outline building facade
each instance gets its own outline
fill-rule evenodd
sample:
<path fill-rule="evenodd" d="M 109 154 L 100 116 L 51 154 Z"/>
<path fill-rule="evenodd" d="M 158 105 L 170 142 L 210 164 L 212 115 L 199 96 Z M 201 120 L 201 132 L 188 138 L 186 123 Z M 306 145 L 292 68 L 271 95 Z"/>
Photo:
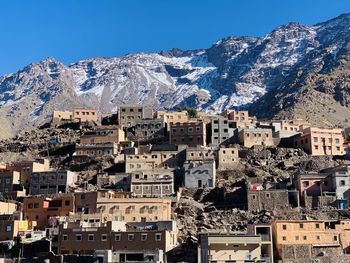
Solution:
<path fill-rule="evenodd" d="M 206 146 L 206 127 L 204 122 L 188 122 L 186 123 L 171 123 L 170 128 L 170 144 L 179 145 L 187 145 L 190 147 L 195 147 L 199 145 L 204 146 Z"/>
<path fill-rule="evenodd" d="M 152 119 L 153 117 L 153 110 L 149 107 L 148 107 L 141 105 L 123 105 L 119 107 L 118 112 L 118 116 L 119 126 L 122 128 L 135 126 L 136 122 L 136 121 L 144 119 Z"/>
<path fill-rule="evenodd" d="M 250 148 L 253 146 L 259 146 L 257 145 L 264 146 L 274 146 L 273 134 L 271 129 L 242 129 L 242 130 L 238 132 L 238 138 L 239 144 L 240 144 L 245 147 Z"/>
<path fill-rule="evenodd" d="M 202 161 L 189 161 L 185 162 L 184 167 L 184 187 L 191 188 L 211 188 L 215 187 L 216 179 L 216 173 L 215 160 L 204 160 Z"/>
<path fill-rule="evenodd" d="M 97 110 L 93 109 L 81 108 L 75 108 L 73 112 L 73 118 L 75 121 L 84 122 L 88 121 L 97 122 L 98 120 L 98 115 Z"/>

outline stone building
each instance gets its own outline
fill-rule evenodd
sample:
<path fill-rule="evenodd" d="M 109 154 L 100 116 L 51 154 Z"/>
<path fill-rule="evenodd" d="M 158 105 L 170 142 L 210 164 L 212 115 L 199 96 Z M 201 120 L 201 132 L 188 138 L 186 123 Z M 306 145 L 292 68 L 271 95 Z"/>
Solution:
<path fill-rule="evenodd" d="M 20 173 L 16 171 L 2 170 L 0 172 L 0 193 L 7 198 L 11 199 L 15 199 L 18 197 L 25 196 L 26 192 L 20 180 Z"/>
<path fill-rule="evenodd" d="M 204 122 L 188 122 L 184 123 L 171 123 L 170 128 L 170 144 L 179 145 L 187 145 L 190 147 L 195 147 L 199 145 L 206 146 L 206 127 Z"/>
<path fill-rule="evenodd" d="M 258 225 L 248 225 L 247 232 L 223 233 L 217 233 L 211 232 L 199 234 L 198 253 L 198 263 L 215 262 L 258 262 L 273 263 L 273 243 L 271 225 Z"/>
<path fill-rule="evenodd" d="M 118 112 L 118 116 L 119 126 L 122 128 L 135 126 L 136 122 L 136 121 L 144 119 L 152 119 L 153 117 L 153 112 L 152 108 L 141 105 L 123 105 L 119 107 Z"/>
<path fill-rule="evenodd" d="M 174 193 L 174 174 L 173 170 L 167 169 L 153 169 L 155 170 L 143 171 L 135 172 L 131 173 L 131 191 L 133 196 L 140 197 L 161 197 L 172 196 Z"/>
<path fill-rule="evenodd" d="M 131 194 L 112 191 L 108 191 L 78 192 L 75 193 L 75 204 L 77 213 L 88 214 L 107 214 L 113 218 L 113 220 L 118 221 L 135 222 L 146 221 L 171 220 L 171 200 L 164 198 L 128 198 Z"/>
<path fill-rule="evenodd" d="M 344 145 L 344 139 L 343 134 L 341 129 L 330 129 L 311 127 L 309 127 L 302 130 L 302 134 L 294 137 L 294 148 L 301 148 L 307 153 L 315 156 L 334 155 L 340 156 L 345 154 Z"/>
<path fill-rule="evenodd" d="M 116 252 L 117 256 L 113 262 L 154 262 L 152 258 L 147 258 L 144 253 L 147 251 L 153 251 L 160 250 L 164 252 L 164 256 L 160 262 L 166 262 L 165 253 L 171 250 L 176 246 L 177 240 L 177 230 L 176 223 L 172 221 L 152 223 L 139 223 L 127 224 L 124 222 L 110 221 L 105 223 L 71 222 L 60 224 L 58 240 L 58 254 L 79 255 L 94 255 L 95 251 L 108 250 Z"/>
<path fill-rule="evenodd" d="M 111 125 L 112 126 L 99 126 L 94 129 L 96 130 L 85 132 L 80 138 L 80 144 L 84 145 L 85 144 L 89 144 L 87 145 L 94 144 L 116 143 L 118 143 L 117 144 L 123 141 L 125 141 L 125 133 L 120 127 Z"/>
<path fill-rule="evenodd" d="M 188 122 L 189 118 L 188 113 L 187 111 L 169 111 L 159 110 L 161 111 L 156 111 L 153 118 L 162 120 L 166 124 L 166 128 L 168 132 L 169 130 L 171 122 L 172 123 L 179 123 Z"/>
<path fill-rule="evenodd" d="M 287 260 L 294 259 L 288 251 L 289 250 L 299 251 L 297 258 L 305 260 L 317 259 L 316 255 L 312 255 L 312 249 L 317 247 L 321 248 L 321 251 L 327 251 L 333 248 L 339 248 L 344 253 L 349 253 L 350 235 L 350 220 L 333 221 L 331 220 L 327 221 L 317 220 L 277 220 L 273 222 L 273 229 L 274 241 L 277 252 L 278 259 Z M 303 244 L 305 249 L 301 249 Z M 332 260 L 327 262 L 337 262 Z M 335 256 L 340 257 L 339 253 Z M 346 261 L 338 261 L 341 262 L 348 262 Z"/>
<path fill-rule="evenodd" d="M 56 224 L 54 218 L 61 216 L 68 216 L 69 214 L 74 212 L 74 198 L 73 194 L 59 194 L 55 195 L 49 195 L 31 196 L 24 198 L 23 203 L 23 212 L 24 218 L 30 221 L 37 221 L 37 228 L 41 230 L 45 230 L 45 227 Z"/>
<path fill-rule="evenodd" d="M 216 173 L 215 160 L 204 160 L 200 161 L 186 161 L 184 164 L 184 181 L 183 186 L 189 188 L 214 188 L 216 181 Z"/>
<path fill-rule="evenodd" d="M 250 148 L 253 146 L 263 145 L 264 146 L 274 146 L 275 143 L 273 138 L 273 134 L 271 129 L 243 129 L 238 132 L 238 138 L 239 144 L 240 144 L 245 147 Z"/>
<path fill-rule="evenodd" d="M 166 134 L 165 125 L 166 124 L 162 121 L 164 120 L 154 119 L 144 119 L 140 120 L 135 120 L 135 125 L 128 129 L 128 134 L 132 134 L 129 136 L 129 140 L 137 141 L 141 141 L 155 139 L 164 139 Z"/>
<path fill-rule="evenodd" d="M 208 124 L 209 139 L 209 143 L 213 145 L 219 145 L 223 143 L 228 143 L 232 138 L 234 134 L 235 129 L 234 126 L 233 121 L 228 120 L 228 118 L 222 117 L 218 117 L 215 119 L 211 120 L 210 124 Z"/>
<path fill-rule="evenodd" d="M 30 184 L 29 193 L 30 195 L 49 194 L 68 193 L 69 187 L 73 187 L 77 179 L 77 175 L 75 172 L 67 171 L 46 171 L 44 172 L 37 172 L 33 173 L 30 179 Z"/>
<path fill-rule="evenodd" d="M 58 123 L 61 121 L 72 121 L 73 119 L 73 112 L 69 111 L 54 111 L 52 117 L 52 122 L 53 124 Z"/>
<path fill-rule="evenodd" d="M 239 163 L 239 149 L 240 148 L 231 146 L 229 147 L 222 147 L 218 149 L 217 153 L 218 159 L 217 157 L 218 163 L 218 170 L 231 170 L 235 168 Z"/>
<path fill-rule="evenodd" d="M 73 118 L 75 121 L 84 122 L 88 121 L 97 122 L 98 120 L 98 115 L 97 110 L 93 109 L 83 108 L 75 108 L 73 112 Z"/>
<path fill-rule="evenodd" d="M 118 144 L 114 142 L 111 142 L 107 143 L 102 143 L 82 144 L 76 144 L 75 147 L 75 155 L 80 156 L 99 157 L 103 156 L 107 156 L 111 157 L 117 155 L 119 152 L 119 144 Z"/>
<path fill-rule="evenodd" d="M 208 147 L 189 147 L 187 148 L 186 149 L 186 161 L 191 161 L 210 160 L 216 160 L 217 158 L 217 154 L 216 150 L 213 149 Z"/>

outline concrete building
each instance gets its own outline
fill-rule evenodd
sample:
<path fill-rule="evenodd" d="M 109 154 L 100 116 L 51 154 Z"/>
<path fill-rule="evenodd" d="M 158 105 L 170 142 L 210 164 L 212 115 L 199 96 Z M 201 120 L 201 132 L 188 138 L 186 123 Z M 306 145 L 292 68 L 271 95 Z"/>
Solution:
<path fill-rule="evenodd" d="M 65 254 L 94 255 L 96 251 L 107 250 L 111 250 L 115 255 L 113 262 L 155 262 L 153 257 L 149 257 L 145 258 L 145 252 L 160 250 L 164 252 L 164 256 L 160 262 L 167 262 L 165 254 L 176 246 L 177 240 L 177 230 L 176 223 L 172 221 L 152 223 L 152 222 L 125 225 L 127 224 L 124 222 L 111 221 L 106 223 L 93 223 L 77 222 L 67 223 L 60 225 L 58 240 L 59 254 Z"/>
<path fill-rule="evenodd" d="M 96 191 L 92 192 L 79 192 L 75 193 L 75 204 L 77 213 L 90 214 L 108 214 L 112 216 L 113 220 L 118 221 L 137 222 L 165 220 L 171 220 L 171 200 L 163 198 L 127 198 L 129 194 L 111 191 Z"/>
<path fill-rule="evenodd" d="M 216 173 L 215 160 L 204 160 L 202 161 L 188 161 L 184 163 L 184 187 L 191 188 L 203 188 L 201 187 L 209 188 L 213 188 L 215 187 L 216 179 Z"/>
<path fill-rule="evenodd" d="M 12 215 L 13 213 L 17 211 L 17 204 L 15 202 L 9 201 L 0 201 L 0 215 Z"/>
<path fill-rule="evenodd" d="M 330 254 L 333 249 L 341 250 L 334 256 L 340 257 L 342 253 L 349 253 L 350 235 L 350 220 L 333 221 L 311 220 L 277 220 L 273 222 L 273 228 L 274 242 L 277 252 L 278 258 L 283 260 L 298 259 L 308 260 L 313 259 L 317 259 L 317 256 L 312 254 L 315 249 L 319 248 L 318 252 L 326 251 Z M 341 262 L 348 262 L 346 261 L 338 261 Z M 298 255 L 295 255 L 296 251 Z M 332 260 L 331 262 L 336 262 Z"/>
<path fill-rule="evenodd" d="M 185 159 L 185 155 L 181 149 L 175 151 L 171 150 L 172 151 L 152 151 L 149 153 L 140 154 L 132 155 L 125 155 L 125 169 L 126 173 L 145 170 L 151 170 L 161 168 L 174 168 L 181 167 Z"/>
<path fill-rule="evenodd" d="M 12 218 L 12 215 L 3 215 L 1 216 L 0 217 L 0 241 L 13 240 L 17 237 L 20 231 L 24 231 L 33 230 L 33 229 L 36 225 L 36 221 L 21 220 L 17 220 Z"/>
<path fill-rule="evenodd" d="M 6 197 L 11 199 L 15 199 L 18 197 L 23 196 L 27 193 L 26 192 L 20 180 L 20 173 L 16 171 L 2 170 L 0 172 L 0 192 Z"/>
<path fill-rule="evenodd" d="M 189 118 L 188 113 L 187 111 L 166 111 L 162 110 L 160 111 L 156 111 L 153 118 L 162 120 L 166 125 L 167 131 L 169 131 L 170 125 L 172 123 L 179 123 L 188 122 Z"/>
<path fill-rule="evenodd" d="M 69 111 L 55 111 L 53 112 L 52 121 L 54 124 L 59 122 L 62 121 L 72 121 L 73 119 L 73 112 Z"/>
<path fill-rule="evenodd" d="M 88 121 L 97 122 L 98 120 L 98 115 L 97 110 L 93 109 L 81 108 L 75 108 L 73 112 L 73 118 L 75 121 L 84 122 Z"/>
<path fill-rule="evenodd" d="M 135 121 L 135 125 L 128 129 L 128 135 L 129 140 L 138 141 L 142 141 L 154 139 L 164 139 L 165 137 L 166 130 L 165 128 L 165 124 L 163 120 L 155 119 L 143 119 L 141 120 L 137 120 Z"/>
<path fill-rule="evenodd" d="M 6 170 L 12 171 L 16 171 L 20 173 L 20 180 L 23 185 L 27 188 L 29 187 L 29 182 L 31 174 L 37 172 L 50 171 L 50 161 L 47 159 L 38 159 L 34 161 L 23 161 L 10 163 L 6 165 Z"/>
<path fill-rule="evenodd" d="M 75 182 L 77 181 L 77 175 L 75 172 L 67 171 L 47 171 L 43 172 L 37 172 L 33 173 L 30 179 L 30 184 L 29 193 L 32 195 L 46 194 L 50 194 L 67 193 L 69 189 L 69 187 L 73 187 Z"/>
<path fill-rule="evenodd" d="M 174 174 L 173 170 L 167 169 L 154 169 L 156 170 L 143 171 L 135 172 L 131 173 L 131 191 L 133 196 L 140 197 L 161 197 L 172 196 L 174 193 Z"/>
<path fill-rule="evenodd" d="M 198 258 L 198 263 L 216 262 L 220 263 L 229 262 L 239 262 L 243 263 L 247 262 L 260 262 L 273 263 L 273 246 L 271 225 L 249 225 L 246 233 L 199 233 Z"/>
<path fill-rule="evenodd" d="M 239 163 L 239 149 L 240 148 L 231 146 L 232 147 L 223 147 L 219 148 L 217 154 L 218 158 L 218 170 L 231 170 L 235 168 Z"/>
<path fill-rule="evenodd" d="M 55 217 L 64 216 L 69 216 L 69 214 L 74 212 L 74 198 L 73 194 L 59 194 L 55 195 L 49 195 L 31 196 L 24 198 L 23 203 L 23 212 L 24 218 L 30 221 L 37 221 L 37 228 L 41 230 L 45 230 L 45 227 L 50 226 L 56 225 Z"/>
<path fill-rule="evenodd" d="M 118 144 L 114 142 L 109 142 L 111 143 L 102 143 L 82 144 L 76 144 L 75 149 L 75 155 L 80 156 L 99 157 L 104 156 L 108 156 L 112 157 L 118 154 L 119 152 L 119 146 Z"/>
<path fill-rule="evenodd" d="M 249 116 L 249 112 L 247 111 L 227 110 L 225 110 L 221 115 L 225 117 L 232 122 L 235 128 L 242 129 L 252 129 L 256 128 L 256 117 L 252 116 Z"/>
<path fill-rule="evenodd" d="M 263 145 L 264 146 L 274 146 L 273 134 L 271 129 L 243 129 L 238 132 L 238 138 L 239 144 L 240 144 L 245 147 L 250 148 L 253 146 Z"/>
<path fill-rule="evenodd" d="M 209 143 L 212 145 L 219 145 L 223 143 L 227 143 L 232 139 L 235 130 L 233 121 L 228 120 L 228 118 L 222 117 L 218 117 L 215 119 L 211 120 L 210 124 L 208 124 L 209 139 Z"/>
<path fill-rule="evenodd" d="M 88 145 L 93 144 L 118 143 L 125 141 L 125 133 L 120 127 L 113 125 L 109 126 L 99 126 L 94 129 L 96 130 L 86 132 L 81 136 L 80 140 L 80 144 L 86 144 Z"/>
<path fill-rule="evenodd" d="M 344 142 L 344 138 L 341 129 L 330 129 L 311 127 L 309 127 L 302 130 L 302 134 L 294 137 L 294 148 L 301 148 L 307 153 L 315 156 L 334 155 L 340 156 L 345 154 L 344 148 L 343 146 Z"/>
<path fill-rule="evenodd" d="M 186 161 L 191 161 L 210 160 L 216 160 L 217 158 L 217 153 L 214 149 L 207 147 L 190 147 L 186 148 Z"/>
<path fill-rule="evenodd" d="M 195 147 L 199 145 L 206 146 L 206 127 L 204 122 L 189 122 L 185 123 L 171 123 L 170 128 L 170 144 L 179 145 L 187 145 L 190 147 Z"/>
<path fill-rule="evenodd" d="M 118 116 L 119 126 L 122 128 L 135 126 L 137 120 L 148 119 L 152 119 L 153 117 L 153 112 L 152 108 L 141 105 L 123 105 L 119 107 L 118 112 Z"/>

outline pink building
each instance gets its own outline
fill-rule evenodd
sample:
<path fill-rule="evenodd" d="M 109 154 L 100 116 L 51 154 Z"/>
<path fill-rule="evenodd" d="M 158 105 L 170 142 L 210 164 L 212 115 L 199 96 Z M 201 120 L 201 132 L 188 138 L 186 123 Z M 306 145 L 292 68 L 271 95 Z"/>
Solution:
<path fill-rule="evenodd" d="M 345 153 L 343 145 L 344 141 L 343 133 L 341 129 L 330 129 L 311 127 L 309 127 L 302 130 L 302 134 L 294 138 L 294 147 L 301 148 L 308 153 L 312 155 L 322 156 L 325 155 L 344 155 Z"/>

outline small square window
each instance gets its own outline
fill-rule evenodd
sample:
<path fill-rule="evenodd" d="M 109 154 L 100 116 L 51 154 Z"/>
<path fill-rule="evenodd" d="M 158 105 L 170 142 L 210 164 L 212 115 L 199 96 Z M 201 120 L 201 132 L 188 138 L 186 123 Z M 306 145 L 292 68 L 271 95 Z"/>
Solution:
<path fill-rule="evenodd" d="M 115 235 L 115 241 L 121 241 L 121 236 L 122 235 L 119 234 Z"/>
<path fill-rule="evenodd" d="M 107 241 L 107 234 L 102 234 L 101 237 L 101 241 Z"/>
<path fill-rule="evenodd" d="M 285 230 L 287 229 L 287 225 L 282 225 L 282 229 Z"/>
<path fill-rule="evenodd" d="M 161 241 L 161 233 L 156 233 L 155 238 L 156 241 Z"/>
<path fill-rule="evenodd" d="M 302 222 L 300 225 L 299 223 L 299 228 L 302 229 L 304 228 L 304 226 Z"/>
<path fill-rule="evenodd" d="M 64 234 L 63 236 L 62 234 L 62 239 L 63 241 L 67 241 L 68 239 L 68 235 Z"/>
<path fill-rule="evenodd" d="M 128 234 L 128 241 L 133 241 L 134 239 L 134 234 Z"/>
<path fill-rule="evenodd" d="M 94 234 L 89 234 L 88 237 L 88 241 L 94 241 Z"/>
<path fill-rule="evenodd" d="M 141 234 L 141 241 L 146 241 L 148 236 L 147 234 Z"/>
<path fill-rule="evenodd" d="M 81 241 L 82 239 L 82 235 L 80 234 L 76 234 L 76 241 Z"/>

